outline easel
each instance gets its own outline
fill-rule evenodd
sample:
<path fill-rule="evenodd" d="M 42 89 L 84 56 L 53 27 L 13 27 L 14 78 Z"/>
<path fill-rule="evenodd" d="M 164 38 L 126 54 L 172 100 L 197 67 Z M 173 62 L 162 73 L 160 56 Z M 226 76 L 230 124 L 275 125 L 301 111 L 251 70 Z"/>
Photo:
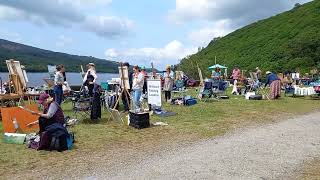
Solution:
<path fill-rule="evenodd" d="M 204 82 L 202 72 L 198 64 L 197 63 L 197 67 L 199 75 L 200 82 L 199 86 L 202 87 L 204 87 Z"/>
<path fill-rule="evenodd" d="M 22 81 L 19 76 L 17 72 L 17 69 L 14 63 L 14 60 L 11 59 L 10 62 L 13 72 L 10 74 L 9 75 L 9 80 L 12 81 L 14 90 L 15 93 L 19 95 L 23 95 L 24 94 L 24 90 L 27 88 L 23 85 Z"/>
<path fill-rule="evenodd" d="M 153 62 L 151 62 L 152 74 L 152 79 L 153 79 L 157 78 L 153 75 L 154 67 Z"/>
<path fill-rule="evenodd" d="M 22 101 L 25 94 L 26 87 L 26 83 L 27 81 L 24 76 L 22 69 L 20 69 L 20 74 L 19 76 L 18 70 L 15 63 L 17 63 L 18 62 L 13 59 L 9 59 L 11 60 L 6 60 L 6 62 L 9 74 L 9 84 L 8 82 L 9 88 L 9 94 L 5 95 L 1 95 L 1 99 L 7 99 L 7 100 L 16 102 L 17 99 L 19 99 L 18 105 L 19 104 L 21 104 L 21 100 Z M 11 90 L 11 86 L 13 87 L 13 91 Z M 23 80 L 20 78 L 24 78 Z"/>
<path fill-rule="evenodd" d="M 109 110 L 111 115 L 110 114 L 109 120 L 111 116 L 114 120 L 119 121 L 119 117 L 121 119 L 122 123 L 124 123 L 123 119 L 121 117 L 119 111 L 115 108 L 117 107 L 119 103 L 122 98 L 123 93 L 125 92 L 125 96 L 126 100 L 129 104 L 129 109 L 131 105 L 131 101 L 130 103 L 129 98 L 131 99 L 128 89 L 128 87 L 126 85 L 125 80 L 129 80 L 128 79 L 124 77 L 123 63 L 120 63 L 120 72 L 121 72 L 120 76 L 121 82 L 120 86 L 122 86 L 120 94 L 113 108 L 112 106 L 110 110 Z"/>

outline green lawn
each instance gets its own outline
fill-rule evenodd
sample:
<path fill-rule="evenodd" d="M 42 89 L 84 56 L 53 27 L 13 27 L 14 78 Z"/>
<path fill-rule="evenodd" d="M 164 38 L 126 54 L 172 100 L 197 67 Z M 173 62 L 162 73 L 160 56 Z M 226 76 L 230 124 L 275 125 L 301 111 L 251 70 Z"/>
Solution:
<path fill-rule="evenodd" d="M 184 106 L 174 106 L 167 104 L 164 105 L 164 110 L 176 112 L 176 116 L 162 118 L 155 116 L 151 116 L 151 122 L 161 121 L 168 123 L 170 126 L 159 127 L 155 127 L 139 130 L 107 120 L 108 115 L 107 111 L 103 111 L 103 118 L 99 124 L 93 124 L 85 120 L 71 129 L 75 134 L 76 143 L 73 150 L 61 153 L 55 152 L 37 151 L 28 149 L 23 145 L 19 145 L 5 144 L 0 140 L 0 174 L 8 175 L 12 174 L 16 170 L 22 171 L 45 166 L 60 166 L 81 163 L 81 157 L 88 153 L 103 152 L 108 152 L 115 148 L 121 147 L 122 149 L 135 147 L 136 145 L 150 142 L 155 148 L 161 141 L 161 139 L 165 139 L 179 137 L 187 141 L 189 137 L 195 137 L 198 139 L 212 137 L 217 135 L 221 135 L 233 129 L 253 124 L 265 123 L 284 118 L 319 110 L 319 101 L 305 98 L 297 98 L 283 97 L 279 100 L 271 101 L 264 100 L 260 101 L 249 101 L 240 96 L 231 96 L 230 100 L 200 102 L 196 105 L 188 107 Z M 66 114 L 72 115 L 71 102 L 63 105 Z M 195 90 L 189 90 L 189 94 L 196 95 Z M 70 159 L 78 159 L 76 162 L 70 161 Z M 2 132 L 2 126 L 0 122 L 0 129 Z M 166 143 L 169 141 L 162 141 Z"/>

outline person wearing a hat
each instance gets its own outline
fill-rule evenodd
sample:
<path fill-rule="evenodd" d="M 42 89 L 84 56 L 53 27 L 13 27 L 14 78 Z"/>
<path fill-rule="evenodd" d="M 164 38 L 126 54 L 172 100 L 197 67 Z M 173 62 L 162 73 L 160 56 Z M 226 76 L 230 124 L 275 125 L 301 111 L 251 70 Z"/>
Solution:
<path fill-rule="evenodd" d="M 174 79 L 174 75 L 172 71 L 171 72 L 171 67 L 172 66 L 168 65 L 166 67 L 166 72 L 165 72 L 163 77 L 164 79 L 164 84 L 163 89 L 165 93 L 165 98 L 166 102 L 170 102 L 171 100 L 171 92 L 173 89 Z"/>
<path fill-rule="evenodd" d="M 87 65 L 88 69 L 83 79 L 84 86 L 87 86 L 89 91 L 89 96 L 92 97 L 93 95 L 94 84 L 95 84 L 97 77 L 94 63 L 90 63 Z"/>
<path fill-rule="evenodd" d="M 31 125 L 39 124 L 39 129 L 40 127 L 39 133 L 44 132 L 48 126 L 53 125 L 51 124 L 57 123 L 64 124 L 64 115 L 62 110 L 58 103 L 54 101 L 52 97 L 51 97 L 47 94 L 43 93 L 45 94 L 41 94 L 39 98 L 38 103 L 43 106 L 43 113 L 32 112 L 32 114 L 40 116 L 38 120 L 32 123 L 28 124 L 28 126 L 33 126 Z"/>
<path fill-rule="evenodd" d="M 139 110 L 141 109 L 141 105 L 140 100 L 142 93 L 144 82 L 144 76 L 140 71 L 138 66 L 136 64 L 133 68 L 134 73 L 133 74 L 133 82 L 132 89 L 133 99 L 135 106 L 135 110 Z"/>
<path fill-rule="evenodd" d="M 270 71 L 268 71 L 266 72 L 267 78 L 265 86 L 265 88 L 268 84 L 270 87 L 270 96 L 269 94 L 270 99 L 276 99 L 280 97 L 281 95 L 281 82 L 278 76 L 274 73 Z"/>

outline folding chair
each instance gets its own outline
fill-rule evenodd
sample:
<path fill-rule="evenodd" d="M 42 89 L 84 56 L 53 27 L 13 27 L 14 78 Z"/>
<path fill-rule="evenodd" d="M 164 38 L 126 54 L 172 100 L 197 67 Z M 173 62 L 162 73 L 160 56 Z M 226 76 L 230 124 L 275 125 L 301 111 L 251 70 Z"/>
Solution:
<path fill-rule="evenodd" d="M 82 97 L 80 98 L 75 100 L 73 104 L 74 117 L 79 120 L 88 119 L 90 119 L 91 112 L 92 98 L 82 98 Z"/>
<path fill-rule="evenodd" d="M 199 99 L 203 102 L 205 102 L 212 97 L 213 97 L 213 82 L 209 80 L 207 80 L 206 82 L 205 80 L 204 86 L 200 91 L 199 95 Z"/>
<path fill-rule="evenodd" d="M 269 91 L 269 89 L 265 88 L 264 88 L 261 86 L 258 91 L 257 93 L 263 95 L 261 96 L 266 97 L 264 98 L 270 100 Z"/>
<path fill-rule="evenodd" d="M 228 83 L 225 81 L 219 81 L 215 83 L 217 84 L 215 85 L 214 86 L 213 93 L 213 97 L 217 99 L 225 99 L 229 97 L 226 94 L 226 92 L 228 87 Z"/>
<path fill-rule="evenodd" d="M 185 89 L 184 82 L 183 80 L 176 80 L 175 83 L 175 88 L 172 92 L 173 94 L 173 98 L 177 97 L 177 96 L 174 95 L 177 94 L 178 94 L 178 97 L 184 97 L 186 96 L 187 90 Z"/>

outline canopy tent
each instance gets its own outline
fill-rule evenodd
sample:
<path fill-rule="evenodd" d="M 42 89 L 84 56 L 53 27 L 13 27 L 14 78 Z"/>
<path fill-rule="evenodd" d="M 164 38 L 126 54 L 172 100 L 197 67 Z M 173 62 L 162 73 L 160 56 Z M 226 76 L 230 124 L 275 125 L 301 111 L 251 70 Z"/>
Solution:
<path fill-rule="evenodd" d="M 227 70 L 228 68 L 219 64 L 216 64 L 212 66 L 207 69 L 214 71 L 216 68 L 223 69 L 225 70 L 224 75 L 225 78 L 227 78 Z"/>
<path fill-rule="evenodd" d="M 217 68 L 223 69 L 227 69 L 228 68 L 219 64 L 216 64 L 214 65 L 210 67 L 209 66 L 209 70 L 213 70 Z"/>

